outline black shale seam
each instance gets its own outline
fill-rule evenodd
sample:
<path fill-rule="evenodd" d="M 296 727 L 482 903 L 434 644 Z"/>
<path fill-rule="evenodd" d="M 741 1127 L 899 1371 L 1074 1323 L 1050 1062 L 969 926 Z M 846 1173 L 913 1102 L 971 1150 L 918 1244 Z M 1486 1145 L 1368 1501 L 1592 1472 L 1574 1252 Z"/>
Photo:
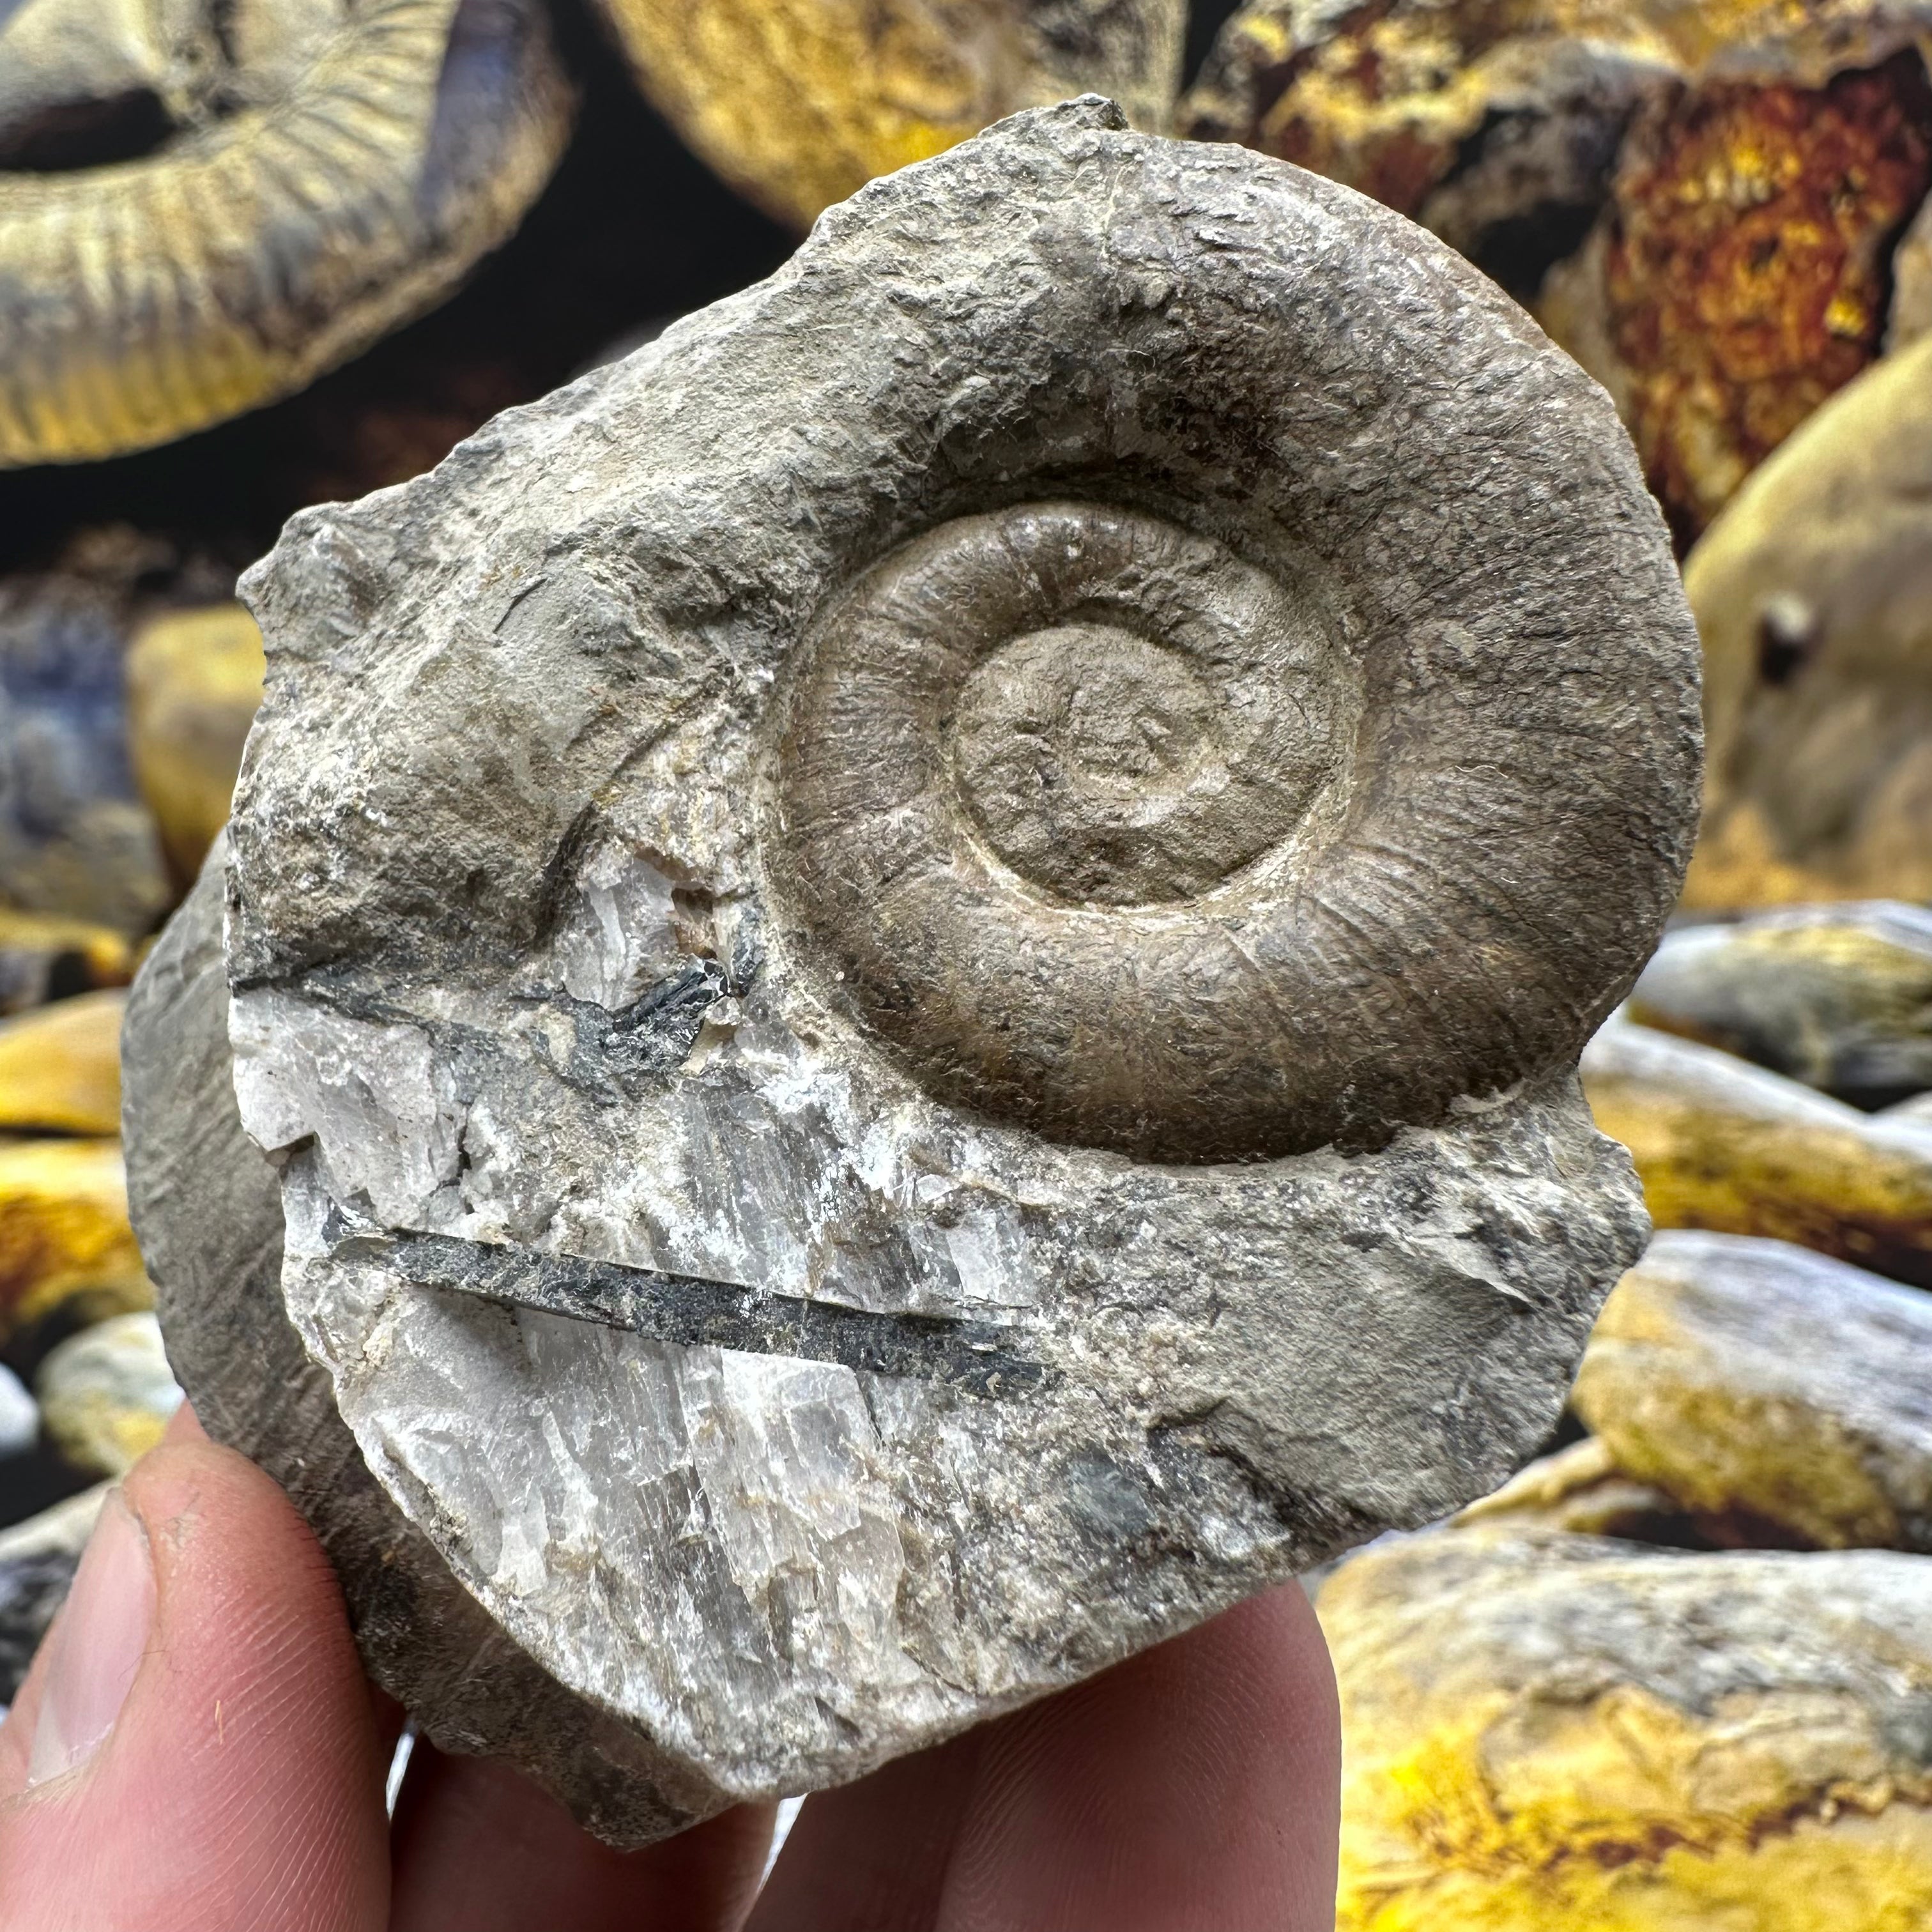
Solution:
<path fill-rule="evenodd" d="M 924 1314 L 880 1312 L 566 1255 L 400 1231 L 378 1234 L 353 1234 L 331 1246 L 334 1255 L 380 1261 L 412 1284 L 634 1331 L 664 1341 L 838 1363 L 856 1370 L 937 1382 L 984 1399 L 1022 1395 L 1052 1385 L 1058 1372 L 1016 1351 L 1016 1331 L 994 1324 Z"/>

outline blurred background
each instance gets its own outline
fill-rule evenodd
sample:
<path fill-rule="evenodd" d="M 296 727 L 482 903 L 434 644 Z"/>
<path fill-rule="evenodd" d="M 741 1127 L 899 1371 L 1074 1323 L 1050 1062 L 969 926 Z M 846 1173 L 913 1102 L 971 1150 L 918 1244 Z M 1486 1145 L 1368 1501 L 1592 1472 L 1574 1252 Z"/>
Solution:
<path fill-rule="evenodd" d="M 479 427 L 777 268 L 824 206 L 1018 107 L 1090 90 L 1114 95 L 1148 130 L 1244 144 L 1346 182 L 1426 226 L 1501 284 L 1615 398 L 1676 541 L 1705 646 L 1709 772 L 1701 836 L 1678 916 L 1632 998 L 1584 1062 L 1598 1120 L 1634 1154 L 1660 1235 L 1610 1300 L 1548 1453 L 1451 1525 L 1380 1544 L 1310 1581 L 1341 1672 L 1348 1746 L 1340 1926 L 1382 1932 L 1722 1927 L 1728 1932 L 1900 1932 L 1932 1919 L 1932 0 L 0 0 L 0 1706 L 62 1598 L 105 1486 L 156 1439 L 176 1402 L 128 1216 L 118 1142 L 118 1030 L 124 988 L 221 825 L 263 675 L 261 640 L 233 586 L 295 510 L 406 482 Z"/>

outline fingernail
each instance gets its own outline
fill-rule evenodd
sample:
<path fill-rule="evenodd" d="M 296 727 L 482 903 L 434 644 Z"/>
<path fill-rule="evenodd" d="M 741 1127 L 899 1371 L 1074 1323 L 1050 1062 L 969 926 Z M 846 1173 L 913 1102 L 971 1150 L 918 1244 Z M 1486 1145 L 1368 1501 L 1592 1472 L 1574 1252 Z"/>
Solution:
<path fill-rule="evenodd" d="M 74 1576 L 69 1595 L 50 1634 L 44 1687 L 28 1762 L 27 1784 L 29 1788 L 76 1768 L 92 1758 L 114 1726 L 146 1647 L 154 1618 L 156 1588 L 146 1535 L 117 1488 L 109 1492 Z"/>

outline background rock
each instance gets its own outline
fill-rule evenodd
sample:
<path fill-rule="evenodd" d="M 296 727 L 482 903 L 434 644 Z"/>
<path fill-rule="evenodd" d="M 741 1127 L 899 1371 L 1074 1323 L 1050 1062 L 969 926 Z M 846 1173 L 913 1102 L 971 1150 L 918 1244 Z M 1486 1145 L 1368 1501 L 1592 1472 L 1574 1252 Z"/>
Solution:
<path fill-rule="evenodd" d="M 1634 989 L 1628 1009 L 1633 1019 L 1725 1049 L 1865 1109 L 1882 1108 L 1932 1087 L 1932 911 L 1894 902 L 1856 902 L 1766 913 L 1733 923 L 1682 927 L 1667 934 Z"/>
<path fill-rule="evenodd" d="M 106 1136 L 118 1132 L 120 1121 L 119 1035 L 126 995 L 117 989 L 78 995 L 0 1022 L 0 1132 L 49 1132 Z"/>
<path fill-rule="evenodd" d="M 42 1637 L 64 1599 L 109 1486 L 105 1482 L 20 1523 L 0 1530 L 0 1706 L 11 1702 Z"/>
<path fill-rule="evenodd" d="M 46 1433 L 72 1465 L 92 1473 L 117 1478 L 158 1442 L 182 1396 L 170 1372 L 154 1314 L 145 1311 L 111 1317 L 62 1342 L 48 1354 L 36 1378 L 35 1390 Z"/>
<path fill-rule="evenodd" d="M 1663 1231 L 1611 1296 L 1593 1333 L 1571 1400 L 1621 1471 L 1662 1488 L 1689 1514 L 1758 1520 L 1752 1541 L 1831 1548 L 1875 1546 L 1932 1550 L 1932 1299 L 1797 1246 L 1722 1234 Z"/>
<path fill-rule="evenodd" d="M 1932 1131 L 1913 1119 L 1867 1114 L 1721 1052 L 1649 1028 L 1615 1021 L 1598 1035 L 1582 1055 L 1583 1084 L 1599 1127 L 1626 1146 L 1636 1161 L 1651 1216 L 1659 1228 L 1701 1228 L 1788 1240 L 1921 1286 L 1932 1286 Z"/>

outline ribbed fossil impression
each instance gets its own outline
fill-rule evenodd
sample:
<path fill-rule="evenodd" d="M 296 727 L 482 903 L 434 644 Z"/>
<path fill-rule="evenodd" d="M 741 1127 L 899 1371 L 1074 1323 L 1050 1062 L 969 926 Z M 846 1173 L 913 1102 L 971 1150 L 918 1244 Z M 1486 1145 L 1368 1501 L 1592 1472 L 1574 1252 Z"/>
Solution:
<path fill-rule="evenodd" d="M 0 11 L 0 467 L 94 458 L 164 442 L 294 391 L 434 303 L 512 230 L 556 164 L 569 124 L 572 94 L 556 62 L 539 0 L 258 0 L 182 9 L 140 0 L 23 0 Z"/>
<path fill-rule="evenodd" d="M 512 1754 L 614 1839 L 661 1834 L 742 1796 L 832 1783 L 1081 1676 L 1383 1528 L 1433 1520 L 1492 1488 L 1547 1434 L 1600 1298 L 1641 1247 L 1646 1223 L 1628 1158 L 1594 1131 L 1574 1074 L 1579 1045 L 1628 988 L 1673 898 L 1695 813 L 1697 646 L 1662 526 L 1608 400 L 1491 284 L 1420 230 L 1349 191 L 1247 152 L 1141 136 L 1095 100 L 1024 114 L 833 210 L 780 274 L 483 433 L 400 491 L 301 514 L 246 584 L 272 667 L 232 825 L 224 990 L 212 877 L 137 988 L 127 1048 L 130 1194 L 178 1371 L 212 1428 L 284 1475 L 337 1560 L 371 1668 L 445 1742 Z M 191 1146 L 230 1207 L 198 1202 Z"/>

